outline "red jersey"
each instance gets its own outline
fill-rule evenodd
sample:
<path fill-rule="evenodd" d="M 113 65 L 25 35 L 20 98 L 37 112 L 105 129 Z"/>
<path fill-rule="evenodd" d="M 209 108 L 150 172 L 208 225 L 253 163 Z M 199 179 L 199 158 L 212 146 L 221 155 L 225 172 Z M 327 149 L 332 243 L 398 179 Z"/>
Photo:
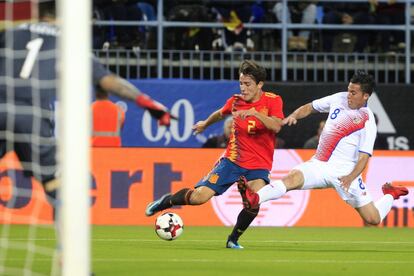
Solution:
<path fill-rule="evenodd" d="M 272 166 L 274 149 L 275 145 L 276 133 L 266 128 L 260 120 L 254 116 L 250 116 L 243 119 L 236 117 L 234 119 L 228 145 L 224 156 L 230 160 L 245 169 L 265 169 L 270 170 Z M 253 107 L 258 111 L 266 116 L 275 117 L 282 119 L 284 118 L 283 109 L 283 102 L 281 97 L 275 94 L 264 91 L 261 97 L 257 102 L 252 103 L 244 101 L 239 95 L 234 95 L 228 99 L 226 103 L 221 110 L 221 114 L 226 115 L 239 110 L 247 110 Z"/>

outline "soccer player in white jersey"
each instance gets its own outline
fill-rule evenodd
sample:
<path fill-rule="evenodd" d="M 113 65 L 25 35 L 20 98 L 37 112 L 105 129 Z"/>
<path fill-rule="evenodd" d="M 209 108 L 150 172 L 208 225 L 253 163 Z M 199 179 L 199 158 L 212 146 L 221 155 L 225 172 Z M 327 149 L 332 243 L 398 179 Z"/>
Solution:
<path fill-rule="evenodd" d="M 311 102 L 300 107 L 283 120 L 283 124 L 290 126 L 296 124 L 298 120 L 306 117 L 313 113 L 320 112 L 329 113 L 325 126 L 322 132 L 316 153 L 310 160 L 297 166 L 284 177 L 265 186 L 255 193 L 247 187 L 242 178 L 238 185 L 245 207 L 254 207 L 266 201 L 279 198 L 291 190 L 319 189 L 324 188 L 334 188 L 343 200 L 353 207 L 367 224 L 374 225 L 380 224 L 391 208 L 394 200 L 409 193 L 406 187 L 393 186 L 389 183 L 384 184 L 382 188 L 384 195 L 374 203 L 364 183 L 361 174 L 365 168 L 372 153 L 377 131 L 373 113 L 367 105 L 368 100 L 374 89 L 375 83 L 371 76 L 362 71 L 358 71 L 351 79 L 346 92 L 340 92 Z"/>

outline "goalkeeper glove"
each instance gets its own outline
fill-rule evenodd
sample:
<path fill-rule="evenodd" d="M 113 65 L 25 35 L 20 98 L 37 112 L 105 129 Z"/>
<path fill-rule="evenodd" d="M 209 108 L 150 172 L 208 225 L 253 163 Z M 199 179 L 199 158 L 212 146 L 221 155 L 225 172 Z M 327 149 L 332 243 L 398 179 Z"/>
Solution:
<path fill-rule="evenodd" d="M 177 118 L 173 116 L 169 113 L 168 112 L 166 113 L 159 119 L 158 120 L 158 124 L 161 126 L 169 126 L 170 124 L 171 119 L 177 119 Z"/>
<path fill-rule="evenodd" d="M 172 115 L 171 115 L 166 107 L 160 103 L 152 99 L 148 96 L 144 94 L 140 94 L 142 95 L 137 96 L 136 101 L 135 101 L 137 105 L 148 110 L 152 117 L 153 117 L 158 120 L 159 125 L 168 126 L 170 125 L 171 118 L 176 120 L 178 118 Z"/>

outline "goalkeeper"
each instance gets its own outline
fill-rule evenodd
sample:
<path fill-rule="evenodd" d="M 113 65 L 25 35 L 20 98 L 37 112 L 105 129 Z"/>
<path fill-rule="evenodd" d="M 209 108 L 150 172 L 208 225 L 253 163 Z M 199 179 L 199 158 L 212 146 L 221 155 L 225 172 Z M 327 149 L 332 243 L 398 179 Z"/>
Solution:
<path fill-rule="evenodd" d="M 33 176 L 42 183 L 45 188 L 50 200 L 55 199 L 55 190 L 58 185 L 55 179 L 56 171 L 56 141 L 54 133 L 55 120 L 54 105 L 57 87 L 57 38 L 59 31 L 55 23 L 55 0 L 46 0 L 39 3 L 39 23 L 23 24 L 12 30 L 6 30 L 0 34 L 0 159 L 9 151 L 15 151 L 21 163 L 26 176 Z M 92 62 L 92 77 L 94 86 L 98 85 L 104 90 L 126 99 L 135 101 L 137 105 L 149 111 L 152 116 L 157 119 L 160 125 L 169 126 L 171 119 L 175 119 L 163 105 L 152 99 L 124 79 L 110 72 L 94 58 Z M 6 38 L 13 38 L 13 41 L 7 41 Z M 80 93 L 78 90 L 73 93 Z"/>

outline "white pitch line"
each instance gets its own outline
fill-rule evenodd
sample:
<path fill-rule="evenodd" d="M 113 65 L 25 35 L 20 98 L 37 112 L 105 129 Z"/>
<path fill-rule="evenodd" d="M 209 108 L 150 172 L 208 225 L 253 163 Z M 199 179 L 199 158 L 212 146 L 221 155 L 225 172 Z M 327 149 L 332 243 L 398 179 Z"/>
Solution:
<path fill-rule="evenodd" d="M 307 260 L 277 259 L 244 259 L 242 263 L 297 263 L 320 264 L 414 264 L 414 259 L 413 261 L 389 260 Z M 232 260 L 226 259 L 190 259 L 166 258 L 162 260 L 163 262 L 180 263 L 184 262 L 199 263 L 240 263 L 240 260 L 236 259 Z M 154 262 L 159 263 L 160 259 L 116 259 L 98 258 L 93 260 L 93 262 L 150 262 Z"/>
<path fill-rule="evenodd" d="M 247 239 L 243 242 L 248 243 L 285 243 L 289 244 L 294 243 L 304 243 L 337 244 L 397 244 L 401 244 L 414 245 L 414 241 L 359 241 L 337 240 L 249 240 Z M 165 242 L 161 240 L 156 238 L 154 239 L 91 239 L 92 242 L 154 242 Z M 194 239 L 189 240 L 187 239 L 182 239 L 173 242 L 178 243 L 183 243 L 187 242 L 194 243 L 210 243 L 223 242 L 223 240 L 212 240 L 206 239 L 202 240 Z M 36 239 L 6 239 L 9 241 L 53 241 L 56 239 L 46 238 L 40 238 Z M 2 240 L 0 237 L 0 241 Z"/>
<path fill-rule="evenodd" d="M 299 260 L 287 259 L 245 259 L 242 263 L 297 263 L 320 264 L 388 264 L 392 265 L 397 264 L 414 264 L 414 260 L 412 261 L 390 260 L 311 260 L 307 259 L 305 260 L 297 259 Z M 161 261 L 167 263 L 181 263 L 185 262 L 196 263 L 238 263 L 241 261 L 236 259 L 232 260 L 226 259 L 196 259 L 192 258 L 190 259 L 166 258 Z M 131 263 L 129 262 L 137 263 L 152 262 L 159 263 L 160 259 L 158 258 L 153 259 L 131 258 L 95 258 L 91 261 L 96 262 L 113 262 L 120 263 L 118 262 Z M 20 261 L 25 260 L 24 258 L 8 258 L 7 261 Z M 36 261 L 50 262 L 52 259 L 42 258 L 36 258 Z"/>
<path fill-rule="evenodd" d="M 250 240 L 246 239 L 244 243 L 288 243 L 286 244 L 295 243 L 318 243 L 327 244 L 331 243 L 336 244 L 340 243 L 347 244 L 413 244 L 414 246 L 414 241 L 357 241 L 335 240 Z M 92 239 L 92 241 L 97 242 L 162 242 L 162 240 L 154 239 Z M 174 241 L 175 242 L 186 243 L 184 242 L 199 243 L 214 243 L 218 242 L 219 243 L 224 241 L 222 240 L 201 240 L 195 239 L 189 240 L 185 239 Z"/>

